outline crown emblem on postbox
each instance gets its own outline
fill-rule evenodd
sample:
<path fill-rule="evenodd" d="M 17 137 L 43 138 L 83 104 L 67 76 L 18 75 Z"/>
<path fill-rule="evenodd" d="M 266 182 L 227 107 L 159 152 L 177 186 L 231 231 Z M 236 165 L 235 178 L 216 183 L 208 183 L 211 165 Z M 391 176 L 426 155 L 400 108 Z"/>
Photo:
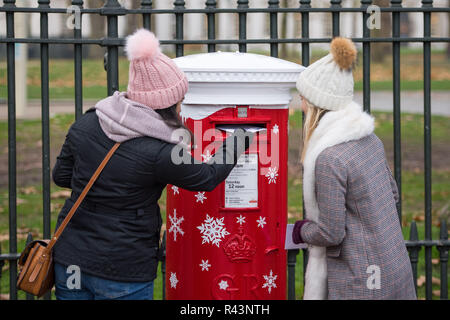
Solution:
<path fill-rule="evenodd" d="M 256 252 L 256 246 L 253 241 L 248 235 L 244 234 L 243 227 L 239 226 L 238 234 L 234 234 L 224 245 L 224 252 L 231 262 L 250 262 L 253 258 Z"/>

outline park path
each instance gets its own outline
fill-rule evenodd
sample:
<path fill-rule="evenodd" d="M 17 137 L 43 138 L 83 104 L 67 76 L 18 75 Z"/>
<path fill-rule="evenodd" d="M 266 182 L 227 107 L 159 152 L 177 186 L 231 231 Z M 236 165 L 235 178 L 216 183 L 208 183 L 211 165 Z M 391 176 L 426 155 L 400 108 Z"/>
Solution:
<path fill-rule="evenodd" d="M 401 112 L 423 114 L 423 91 L 403 91 L 401 94 Z M 431 110 L 433 115 L 450 116 L 450 91 L 436 91 L 431 93 Z M 371 93 L 371 111 L 380 111 L 393 112 L 393 95 L 392 91 L 375 91 Z M 354 99 L 356 102 L 362 105 L 363 101 L 363 92 L 355 92 Z M 299 108 L 300 100 L 298 96 L 294 94 L 294 98 L 291 104 L 293 108 Z"/>
<path fill-rule="evenodd" d="M 405 91 L 401 93 L 401 112 L 423 114 L 423 91 Z M 431 109 L 433 115 L 441 115 L 450 117 L 450 91 L 436 91 L 431 93 Z M 393 95 L 391 91 L 375 91 L 371 93 L 371 110 L 378 111 L 393 111 Z M 50 116 L 61 113 L 74 113 L 74 104 L 73 100 L 52 100 L 50 103 Z M 24 119 L 38 119 L 41 117 L 40 100 L 31 100 Z M 8 115 L 6 101 L 0 104 L 0 120 L 6 120 Z M 300 99 L 298 94 L 294 94 L 290 107 L 294 109 L 300 109 Z M 96 100 L 83 100 L 84 111 L 95 105 Z M 363 96 L 361 92 L 356 92 L 354 100 L 362 105 Z"/>

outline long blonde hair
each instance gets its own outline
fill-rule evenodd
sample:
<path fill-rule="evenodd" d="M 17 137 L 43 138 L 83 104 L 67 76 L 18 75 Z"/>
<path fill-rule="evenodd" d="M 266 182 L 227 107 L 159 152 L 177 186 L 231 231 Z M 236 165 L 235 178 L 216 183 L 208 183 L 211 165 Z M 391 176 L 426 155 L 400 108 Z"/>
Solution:
<path fill-rule="evenodd" d="M 315 129 L 318 125 L 320 120 L 323 116 L 328 110 L 317 107 L 312 104 L 302 97 L 307 105 L 307 110 L 303 128 L 303 147 L 301 157 L 301 161 L 303 164 L 306 154 L 306 150 L 311 136 Z"/>

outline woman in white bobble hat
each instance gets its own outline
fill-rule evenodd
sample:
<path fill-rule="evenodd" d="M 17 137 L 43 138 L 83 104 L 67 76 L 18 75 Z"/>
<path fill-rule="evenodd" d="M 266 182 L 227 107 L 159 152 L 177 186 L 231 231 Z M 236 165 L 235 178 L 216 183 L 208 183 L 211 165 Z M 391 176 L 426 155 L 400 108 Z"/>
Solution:
<path fill-rule="evenodd" d="M 118 92 L 100 101 L 71 126 L 53 171 L 53 180 L 58 186 L 72 189 L 72 193 L 59 214 L 56 229 L 60 225 L 96 169 L 107 153 L 116 142 L 121 143 L 54 246 L 53 257 L 55 264 L 55 292 L 57 299 L 96 300 L 100 299 L 137 300 L 148 300 L 153 298 L 153 282 L 156 276 L 159 256 L 159 244 L 162 221 L 158 201 L 164 188 L 169 184 L 193 191 L 211 191 L 226 178 L 245 149 L 244 140 L 252 135 L 236 130 L 217 151 L 209 163 L 196 162 L 186 151 L 182 157 L 184 162 L 180 164 L 172 159 L 172 150 L 178 155 L 186 150 L 179 146 L 176 132 L 184 128 L 177 110 L 188 88 L 188 82 L 185 75 L 172 60 L 161 52 L 158 39 L 148 30 L 140 29 L 127 38 L 125 50 L 130 61 L 128 90 L 124 92 Z M 231 139 L 234 147 L 226 148 Z"/>
<path fill-rule="evenodd" d="M 313 63 L 300 74 L 297 84 L 297 88 L 302 98 L 302 108 L 306 115 L 304 126 L 304 142 L 302 160 L 304 169 L 303 180 L 303 190 L 306 219 L 295 222 L 293 234 L 293 242 L 308 244 L 309 257 L 307 266 L 304 299 L 416 299 L 411 266 L 402 234 L 396 207 L 399 195 L 385 156 L 383 144 L 374 133 L 374 119 L 353 101 L 353 81 L 352 68 L 356 60 L 357 51 L 352 41 L 344 38 L 336 38 L 332 41 L 330 54 Z"/>

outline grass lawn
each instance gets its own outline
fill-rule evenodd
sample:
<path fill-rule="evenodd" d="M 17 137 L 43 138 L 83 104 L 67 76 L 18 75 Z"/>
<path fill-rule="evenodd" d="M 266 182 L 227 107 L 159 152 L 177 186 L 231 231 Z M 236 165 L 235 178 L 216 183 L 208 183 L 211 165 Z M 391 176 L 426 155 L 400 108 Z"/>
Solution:
<path fill-rule="evenodd" d="M 50 99 L 72 99 L 74 95 L 74 68 L 73 59 L 53 59 L 49 61 L 49 89 Z M 103 59 L 83 59 L 82 79 L 84 99 L 99 99 L 106 96 L 107 88 L 106 73 L 103 66 Z M 413 50 L 401 50 L 401 90 L 423 90 L 423 60 L 421 51 Z M 433 51 L 431 61 L 431 89 L 444 91 L 450 90 L 450 61 L 446 58 L 445 51 Z M 371 89 L 375 91 L 380 90 L 392 90 L 392 59 L 389 55 L 383 63 L 371 63 Z M 40 99 L 41 89 L 40 60 L 36 59 L 28 61 L 27 84 L 27 91 L 28 99 Z M 126 90 L 128 78 L 128 71 L 129 61 L 122 55 L 119 59 L 119 90 Z M 7 99 L 7 64 L 3 60 L 0 64 L 0 99 Z M 362 90 L 362 58 L 359 56 L 359 62 L 354 72 L 355 82 L 355 90 Z M 311 62 L 313 62 L 327 53 L 322 51 L 312 51 Z M 300 55 L 296 54 L 287 59 L 297 63 L 301 63 Z M 200 52 L 187 49 L 186 55 Z M 263 52 L 254 52 L 261 54 L 268 54 Z"/>
<path fill-rule="evenodd" d="M 42 237 L 42 214 L 41 159 L 41 125 L 39 120 L 17 120 L 18 190 L 17 224 L 18 230 L 18 252 L 24 248 L 27 233 L 31 232 L 35 238 Z M 417 221 L 420 240 L 424 238 L 424 224 L 423 220 L 424 210 L 423 135 L 423 119 L 422 115 L 403 114 L 401 119 L 402 125 L 402 175 L 403 231 L 405 239 L 409 238 L 410 221 Z M 450 169 L 448 161 L 450 153 L 449 117 L 432 116 L 433 147 L 432 204 L 433 225 L 432 230 L 434 239 L 439 238 L 439 217 L 449 219 Z M 301 140 L 301 113 L 297 111 L 290 114 L 289 163 L 290 171 L 288 185 L 288 221 L 292 223 L 301 217 L 302 205 L 300 168 L 297 157 Z M 7 122 L 0 121 L 0 176 L 4 177 L 0 181 L 0 244 L 1 252 L 5 253 L 9 251 L 8 230 L 7 148 Z M 51 120 L 51 155 L 52 167 L 66 133 L 74 118 L 72 114 L 56 115 Z M 376 123 L 376 133 L 385 144 L 386 153 L 392 169 L 392 113 L 374 112 Z M 52 230 L 54 230 L 57 215 L 68 192 L 52 184 Z M 301 298 L 303 283 L 302 252 L 297 256 L 298 262 L 296 273 L 296 296 Z M 9 280 L 8 263 L 1 274 L 0 285 L 0 294 L 9 293 Z M 155 299 L 162 299 L 162 277 L 160 269 L 155 284 Z M 418 271 L 418 277 L 425 275 L 424 250 L 421 250 Z M 165 192 L 159 202 L 164 220 L 165 222 Z M 433 264 L 433 277 L 439 279 L 439 264 Z M 424 284 L 418 290 L 419 297 L 424 298 Z M 433 248 L 433 259 L 439 258 L 437 250 Z M 438 290 L 440 286 L 433 284 L 433 291 Z M 26 298 L 21 291 L 18 297 Z"/>

